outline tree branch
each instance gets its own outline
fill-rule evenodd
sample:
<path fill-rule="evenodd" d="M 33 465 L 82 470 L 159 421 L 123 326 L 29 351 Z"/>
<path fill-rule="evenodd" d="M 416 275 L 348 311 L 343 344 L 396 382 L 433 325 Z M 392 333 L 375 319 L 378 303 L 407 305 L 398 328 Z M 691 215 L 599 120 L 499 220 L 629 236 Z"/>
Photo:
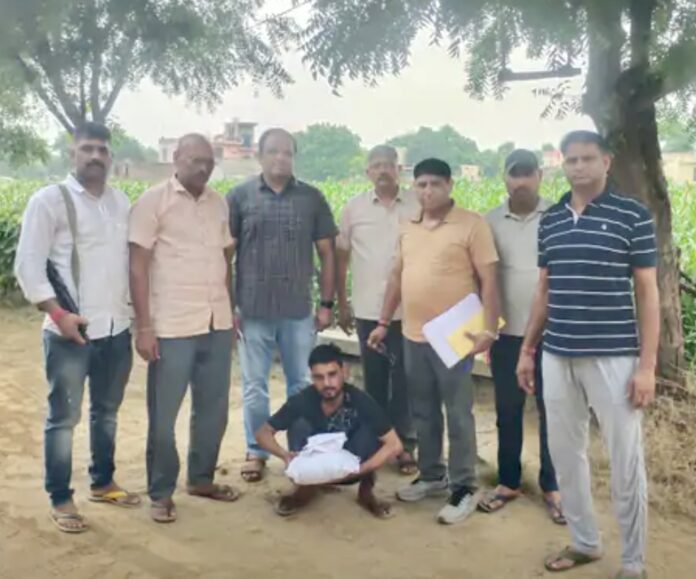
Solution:
<path fill-rule="evenodd" d="M 588 22 L 589 52 L 586 91 L 583 97 L 583 109 L 593 120 L 599 129 L 606 133 L 608 129 L 618 122 L 618 113 L 613 92 L 616 83 L 621 73 L 621 49 L 625 40 L 621 19 L 621 6 L 616 2 L 608 2 L 604 0 L 587 1 L 586 7 Z"/>
<path fill-rule="evenodd" d="M 121 91 L 124 87 L 128 79 L 129 75 L 126 68 L 115 82 L 110 93 L 101 109 L 100 113 L 104 119 L 109 115 Z"/>
<path fill-rule="evenodd" d="M 37 44 L 36 56 L 36 60 L 40 66 L 50 83 L 55 94 L 66 115 L 76 124 L 83 120 L 79 110 L 65 89 L 61 75 L 61 68 L 56 66 L 48 40 L 45 39 Z"/>
<path fill-rule="evenodd" d="M 499 74 L 499 80 L 502 82 L 525 81 L 558 78 L 569 78 L 578 76 L 582 73 L 581 69 L 570 65 L 566 65 L 555 70 L 523 72 L 514 72 L 507 68 L 503 68 Z"/>
<path fill-rule="evenodd" d="M 23 73 L 27 81 L 32 87 L 38 97 L 42 101 L 49 111 L 61 124 L 70 134 L 74 131 L 74 126 L 53 101 L 37 79 L 37 73 L 24 61 L 20 55 L 16 55 L 15 59 Z"/>
<path fill-rule="evenodd" d="M 97 118 L 100 111 L 100 89 L 101 69 L 103 61 L 104 44 L 103 29 L 99 28 L 95 4 L 90 4 L 88 8 L 87 17 L 85 20 L 86 25 L 90 27 L 91 47 L 92 57 L 90 67 L 91 71 L 89 96 L 90 108 L 93 120 L 99 122 L 104 122 L 103 118 Z"/>
<path fill-rule="evenodd" d="M 631 0 L 630 7 L 630 16 L 631 26 L 630 35 L 631 57 L 631 66 L 644 68 L 647 72 L 650 62 L 651 27 L 653 15 L 656 5 L 656 0 Z"/>
<path fill-rule="evenodd" d="M 93 49 L 94 52 L 91 65 L 90 99 L 90 106 L 93 120 L 99 122 L 103 122 L 103 119 L 96 117 L 100 112 L 100 79 L 102 60 L 102 52 L 95 47 Z"/>

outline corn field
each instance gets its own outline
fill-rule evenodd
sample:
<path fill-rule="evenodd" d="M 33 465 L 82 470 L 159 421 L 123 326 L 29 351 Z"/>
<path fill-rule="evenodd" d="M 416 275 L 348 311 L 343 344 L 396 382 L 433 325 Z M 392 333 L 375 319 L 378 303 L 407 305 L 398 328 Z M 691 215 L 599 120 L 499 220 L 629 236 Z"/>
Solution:
<path fill-rule="evenodd" d="M 12 268 L 22 212 L 31 194 L 44 184 L 40 182 L 22 181 L 0 182 L 0 295 L 16 290 Z M 696 185 L 671 186 L 674 235 L 677 247 L 681 250 L 681 265 L 683 270 L 692 277 L 696 277 Z M 504 186 L 500 180 L 488 179 L 476 182 L 461 180 L 456 183 L 453 195 L 458 205 L 479 212 L 485 212 L 497 205 L 505 198 Z M 356 181 L 342 182 L 330 181 L 317 184 L 329 201 L 337 221 L 346 202 L 352 197 L 368 188 L 368 183 Z M 684 320 L 687 343 L 691 359 L 696 358 L 696 303 L 690 296 L 684 296 Z M 566 189 L 565 181 L 559 179 L 545 181 L 541 193 L 550 200 L 558 199 Z M 134 201 L 148 186 L 145 182 L 132 181 L 114 183 L 127 194 Z M 224 194 L 234 185 L 234 181 L 219 181 L 211 184 L 214 189 Z"/>

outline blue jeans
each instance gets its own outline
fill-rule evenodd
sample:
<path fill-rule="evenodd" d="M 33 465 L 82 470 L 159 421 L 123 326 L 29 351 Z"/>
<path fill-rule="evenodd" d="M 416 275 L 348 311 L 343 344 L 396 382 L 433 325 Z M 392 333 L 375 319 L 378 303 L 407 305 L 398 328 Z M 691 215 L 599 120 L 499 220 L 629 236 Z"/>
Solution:
<path fill-rule="evenodd" d="M 113 482 L 115 442 L 117 423 L 117 413 L 122 401 L 132 365 L 132 348 L 130 331 L 126 331 L 116 336 L 93 340 L 83 347 L 54 333 L 45 330 L 43 338 L 46 374 L 49 387 L 48 400 L 48 414 L 45 426 L 45 487 L 54 506 L 65 503 L 71 499 L 73 492 L 71 488 L 73 430 L 80 420 L 85 381 L 89 377 L 90 403 L 90 435 L 91 463 L 89 469 L 93 488 L 103 488 Z"/>
<path fill-rule="evenodd" d="M 516 375 L 516 369 L 523 339 L 515 336 L 501 335 L 491 348 L 491 369 L 495 387 L 498 439 L 498 475 L 500 484 L 512 489 L 520 489 L 522 471 L 521 456 L 523 444 L 524 411 L 526 395 L 519 387 Z M 555 471 L 549 451 L 547 436 L 547 425 L 545 407 L 543 399 L 543 385 L 541 369 L 541 350 L 538 350 L 535 362 L 535 397 L 539 419 L 540 469 L 538 479 L 540 487 L 544 493 L 558 490 Z"/>
<path fill-rule="evenodd" d="M 244 318 L 242 328 L 243 338 L 239 343 L 240 361 L 242 372 L 245 433 L 248 455 L 266 459 L 269 454 L 262 450 L 256 442 L 254 434 L 268 419 L 270 414 L 268 383 L 275 347 L 279 349 L 281 362 L 286 380 L 286 389 L 288 398 L 299 392 L 310 383 L 308 363 L 309 356 L 316 343 L 316 333 L 313 316 L 302 319 L 289 319 L 269 320 L 253 318 Z"/>
<path fill-rule="evenodd" d="M 180 464 L 175 437 L 175 424 L 183 400 L 190 383 L 191 389 L 191 406 L 187 482 L 189 486 L 202 486 L 213 482 L 221 443 L 227 426 L 233 337 L 232 330 L 212 330 L 206 334 L 184 338 L 159 338 L 160 359 L 149 364 L 147 380 L 148 431 L 146 457 L 148 493 L 153 502 L 171 497 L 175 490 L 180 468 Z"/>

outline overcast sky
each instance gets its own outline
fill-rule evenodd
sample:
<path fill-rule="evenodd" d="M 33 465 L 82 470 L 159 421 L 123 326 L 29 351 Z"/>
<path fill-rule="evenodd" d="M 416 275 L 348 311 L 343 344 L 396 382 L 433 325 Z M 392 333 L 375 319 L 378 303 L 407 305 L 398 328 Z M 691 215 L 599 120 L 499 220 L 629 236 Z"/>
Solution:
<path fill-rule="evenodd" d="M 470 98 L 465 91 L 464 63 L 450 58 L 443 47 L 430 46 L 424 34 L 414 45 L 410 66 L 398 77 L 383 77 L 377 87 L 369 87 L 360 82 L 350 82 L 344 88 L 340 97 L 333 95 L 324 79 L 314 80 L 302 64 L 299 55 L 290 55 L 285 61 L 296 82 L 286 88 L 284 99 L 277 99 L 266 89 L 257 92 L 250 84 L 242 85 L 224 95 L 222 106 L 212 113 L 187 104 L 183 98 L 170 98 L 146 80 L 137 90 L 123 92 L 115 108 L 115 116 L 126 130 L 148 145 L 156 146 L 160 136 L 175 137 L 193 130 L 212 135 L 221 132 L 223 123 L 237 116 L 241 120 L 258 122 L 260 130 L 272 126 L 282 126 L 292 131 L 300 130 L 313 123 L 324 122 L 345 125 L 362 137 L 363 146 L 372 146 L 390 137 L 425 126 L 436 128 L 449 123 L 464 135 L 477 141 L 481 148 L 493 148 L 506 141 L 514 141 L 518 146 L 537 147 L 546 142 L 557 144 L 565 132 L 577 128 L 592 128 L 592 124 L 588 117 L 572 116 L 561 121 L 540 119 L 540 114 L 548 102 L 546 98 L 533 96 L 533 89 L 543 87 L 543 83 L 513 83 L 503 100 L 488 99 L 481 102 Z M 536 68 L 538 64 L 527 61 L 521 53 L 512 62 L 514 70 Z M 578 93 L 582 87 L 578 79 L 574 88 Z M 547 86 L 553 86 L 556 81 L 547 81 Z"/>

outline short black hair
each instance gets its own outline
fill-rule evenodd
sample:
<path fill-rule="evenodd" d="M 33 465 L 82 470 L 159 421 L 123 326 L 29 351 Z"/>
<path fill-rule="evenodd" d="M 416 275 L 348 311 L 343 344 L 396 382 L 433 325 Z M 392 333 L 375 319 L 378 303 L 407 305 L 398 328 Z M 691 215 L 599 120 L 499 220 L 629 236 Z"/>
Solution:
<path fill-rule="evenodd" d="M 378 157 L 386 158 L 396 163 L 398 162 L 398 154 L 397 149 L 390 145 L 381 144 L 374 147 L 369 151 L 367 158 L 369 162 Z"/>
<path fill-rule="evenodd" d="M 605 138 L 595 131 L 585 130 L 577 130 L 569 133 L 564 136 L 560 144 L 560 150 L 564 155 L 570 145 L 579 143 L 584 144 L 594 144 L 604 153 L 609 153 L 610 151 L 608 144 Z"/>
<path fill-rule="evenodd" d="M 77 126 L 76 126 L 73 132 L 73 139 L 76 140 L 91 139 L 98 140 L 110 143 L 111 139 L 111 131 L 103 124 L 91 121 L 87 121 Z"/>
<path fill-rule="evenodd" d="M 440 159 L 434 158 L 429 158 L 423 160 L 416 164 L 413 171 L 414 179 L 418 178 L 422 175 L 433 175 L 445 178 L 445 179 L 450 180 L 452 176 L 451 166 L 446 162 Z"/>
<path fill-rule="evenodd" d="M 297 142 L 294 136 L 290 132 L 285 129 L 278 127 L 270 128 L 263 132 L 259 139 L 258 148 L 259 146 L 259 153 L 263 152 L 265 144 L 268 138 L 274 135 L 281 135 L 286 137 L 290 139 L 292 143 L 293 147 L 293 152 L 297 154 Z"/>
<path fill-rule="evenodd" d="M 333 344 L 324 344 L 315 347 L 312 351 L 309 358 L 309 367 L 311 368 L 319 364 L 327 364 L 335 362 L 342 367 L 344 355 L 340 348 Z"/>

